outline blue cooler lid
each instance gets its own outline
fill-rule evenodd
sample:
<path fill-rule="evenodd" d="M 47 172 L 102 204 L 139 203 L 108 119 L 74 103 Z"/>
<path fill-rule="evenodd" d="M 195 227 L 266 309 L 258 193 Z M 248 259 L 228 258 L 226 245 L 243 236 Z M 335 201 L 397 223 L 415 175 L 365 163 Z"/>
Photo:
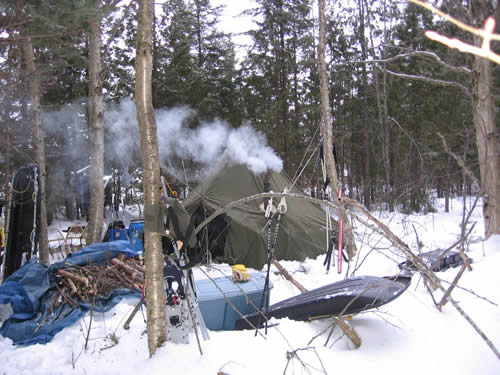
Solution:
<path fill-rule="evenodd" d="M 251 294 L 257 292 L 262 292 L 265 284 L 266 275 L 259 273 L 250 273 L 250 280 L 246 282 L 233 282 L 232 276 L 220 277 L 213 279 L 206 279 L 196 280 L 196 286 L 198 301 L 203 301 L 224 298 L 224 296 L 229 297 L 246 294 Z M 271 280 L 269 280 L 269 290 L 273 287 Z"/>

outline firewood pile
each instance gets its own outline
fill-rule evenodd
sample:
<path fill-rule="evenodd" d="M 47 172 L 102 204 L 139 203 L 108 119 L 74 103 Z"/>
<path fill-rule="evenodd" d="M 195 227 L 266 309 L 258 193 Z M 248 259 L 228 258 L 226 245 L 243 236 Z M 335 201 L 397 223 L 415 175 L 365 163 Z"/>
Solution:
<path fill-rule="evenodd" d="M 111 258 L 105 265 L 88 264 L 84 266 L 73 266 L 56 271 L 56 287 L 58 292 L 51 306 L 51 310 L 62 304 L 68 304 L 75 308 L 81 302 L 93 302 L 98 297 L 106 297 L 112 290 L 123 288 L 127 288 L 140 291 L 145 281 L 145 275 L 144 260 L 142 256 L 138 256 L 133 258 L 127 258 L 122 254 L 115 258 Z"/>

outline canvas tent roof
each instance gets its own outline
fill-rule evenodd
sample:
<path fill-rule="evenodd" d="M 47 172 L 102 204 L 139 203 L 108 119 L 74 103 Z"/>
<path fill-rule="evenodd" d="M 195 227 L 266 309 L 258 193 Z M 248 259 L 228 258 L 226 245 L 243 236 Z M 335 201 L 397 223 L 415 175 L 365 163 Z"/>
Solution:
<path fill-rule="evenodd" d="M 325 212 L 320 206 L 303 199 L 286 197 L 287 211 L 281 218 L 275 250 L 275 257 L 279 260 L 302 260 L 308 257 L 314 258 L 327 251 L 327 238 L 325 226 Z M 264 184 L 266 173 L 254 174 L 245 165 L 225 165 L 197 186 L 182 204 L 190 214 L 202 214 L 196 225 L 213 212 L 226 206 L 230 203 L 246 197 L 265 192 Z M 250 267 L 260 268 L 267 262 L 268 246 L 268 220 L 259 206 L 263 202 L 255 200 L 230 209 L 227 213 L 229 220 L 228 224 L 224 231 L 226 235 L 223 253 L 223 260 L 232 264 L 240 263 Z M 285 188 L 292 185 L 291 181 L 285 174 L 272 172 L 270 176 L 270 190 L 276 192 L 283 192 Z M 290 193 L 304 195 L 298 188 L 292 187 Z M 270 229 L 275 232 L 276 214 Z M 274 204 L 279 203 L 279 199 L 274 198 Z M 209 225 L 208 231 L 212 230 Z"/>

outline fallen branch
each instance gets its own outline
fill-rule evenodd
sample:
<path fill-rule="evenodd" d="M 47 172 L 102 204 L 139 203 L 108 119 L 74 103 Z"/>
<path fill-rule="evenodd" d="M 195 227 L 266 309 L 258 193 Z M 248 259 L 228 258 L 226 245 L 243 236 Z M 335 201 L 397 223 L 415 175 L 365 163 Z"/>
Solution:
<path fill-rule="evenodd" d="M 496 355 L 499 360 L 500 358 L 500 354 L 499 352 L 491 341 L 477 325 L 461 307 L 450 295 L 449 297 L 450 301 L 461 315 L 465 318 L 474 329 L 487 344 L 495 354 Z"/>
<path fill-rule="evenodd" d="M 361 339 L 354 329 L 353 329 L 343 317 L 339 316 L 338 319 L 338 325 L 355 346 L 357 348 L 356 349 L 360 347 L 362 342 Z"/>
<path fill-rule="evenodd" d="M 439 311 L 442 311 L 442 306 L 444 306 L 447 302 L 453 290 L 458 283 L 459 280 L 468 266 L 469 263 L 467 259 L 462 265 L 461 269 L 459 271 L 448 289 L 443 296 L 440 302 L 436 305 Z"/>
<path fill-rule="evenodd" d="M 367 217 L 373 222 L 377 224 L 391 242 L 406 255 L 423 275 L 427 276 L 428 280 L 431 282 L 433 287 L 437 288 L 446 293 L 446 289 L 441 284 L 440 280 L 426 265 L 421 258 L 412 253 L 408 246 L 385 225 L 378 220 L 361 205 L 354 201 L 347 198 L 343 198 L 351 205 L 357 208 Z M 454 299 L 449 295 L 449 299 L 454 306 L 467 321 L 476 331 L 492 350 L 500 360 L 500 354 L 493 344 L 472 319 L 465 313 Z"/>
<path fill-rule="evenodd" d="M 307 292 L 308 290 L 297 281 L 277 260 L 273 258 L 272 260 L 272 264 L 276 267 L 283 276 L 294 285 L 303 293 Z"/>

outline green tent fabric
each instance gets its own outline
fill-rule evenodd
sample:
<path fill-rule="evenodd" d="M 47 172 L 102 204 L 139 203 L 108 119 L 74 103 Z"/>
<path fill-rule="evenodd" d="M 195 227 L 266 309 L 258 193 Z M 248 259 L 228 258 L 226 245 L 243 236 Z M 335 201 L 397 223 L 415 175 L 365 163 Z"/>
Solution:
<path fill-rule="evenodd" d="M 325 226 L 325 211 L 319 206 L 309 201 L 298 198 L 292 198 L 286 197 L 287 211 L 281 217 L 274 257 L 279 260 L 303 260 L 307 258 L 314 258 L 327 251 L 327 238 Z M 227 211 L 228 218 L 225 230 L 217 229 L 226 234 L 222 260 L 231 264 L 240 264 L 259 269 L 267 262 L 268 246 L 268 221 L 259 205 L 263 202 L 254 200 L 233 208 Z M 257 194 L 265 192 L 264 186 L 266 173 L 254 174 L 244 165 L 227 165 L 199 184 L 182 204 L 191 215 L 201 215 L 198 223 L 213 212 L 237 200 Z M 275 192 L 282 192 L 292 184 L 290 179 L 283 174 L 272 172 L 269 177 L 269 190 Z M 274 215 L 271 230 L 274 235 L 278 215 Z M 289 192 L 293 194 L 304 194 L 294 186 Z M 273 205 L 278 206 L 280 199 L 274 198 Z"/>
<path fill-rule="evenodd" d="M 194 234 L 194 230 L 190 230 L 190 226 L 192 226 L 191 219 L 191 215 L 186 211 L 184 206 L 175 198 L 167 198 L 167 202 L 168 208 L 167 214 L 170 218 L 168 221 L 169 237 L 178 240 L 182 240 L 183 242 L 187 242 L 187 244 L 190 248 L 194 248 L 196 245 L 196 238 Z M 178 229 L 181 233 L 176 233 Z M 176 220 L 177 224 L 173 224 Z"/>

